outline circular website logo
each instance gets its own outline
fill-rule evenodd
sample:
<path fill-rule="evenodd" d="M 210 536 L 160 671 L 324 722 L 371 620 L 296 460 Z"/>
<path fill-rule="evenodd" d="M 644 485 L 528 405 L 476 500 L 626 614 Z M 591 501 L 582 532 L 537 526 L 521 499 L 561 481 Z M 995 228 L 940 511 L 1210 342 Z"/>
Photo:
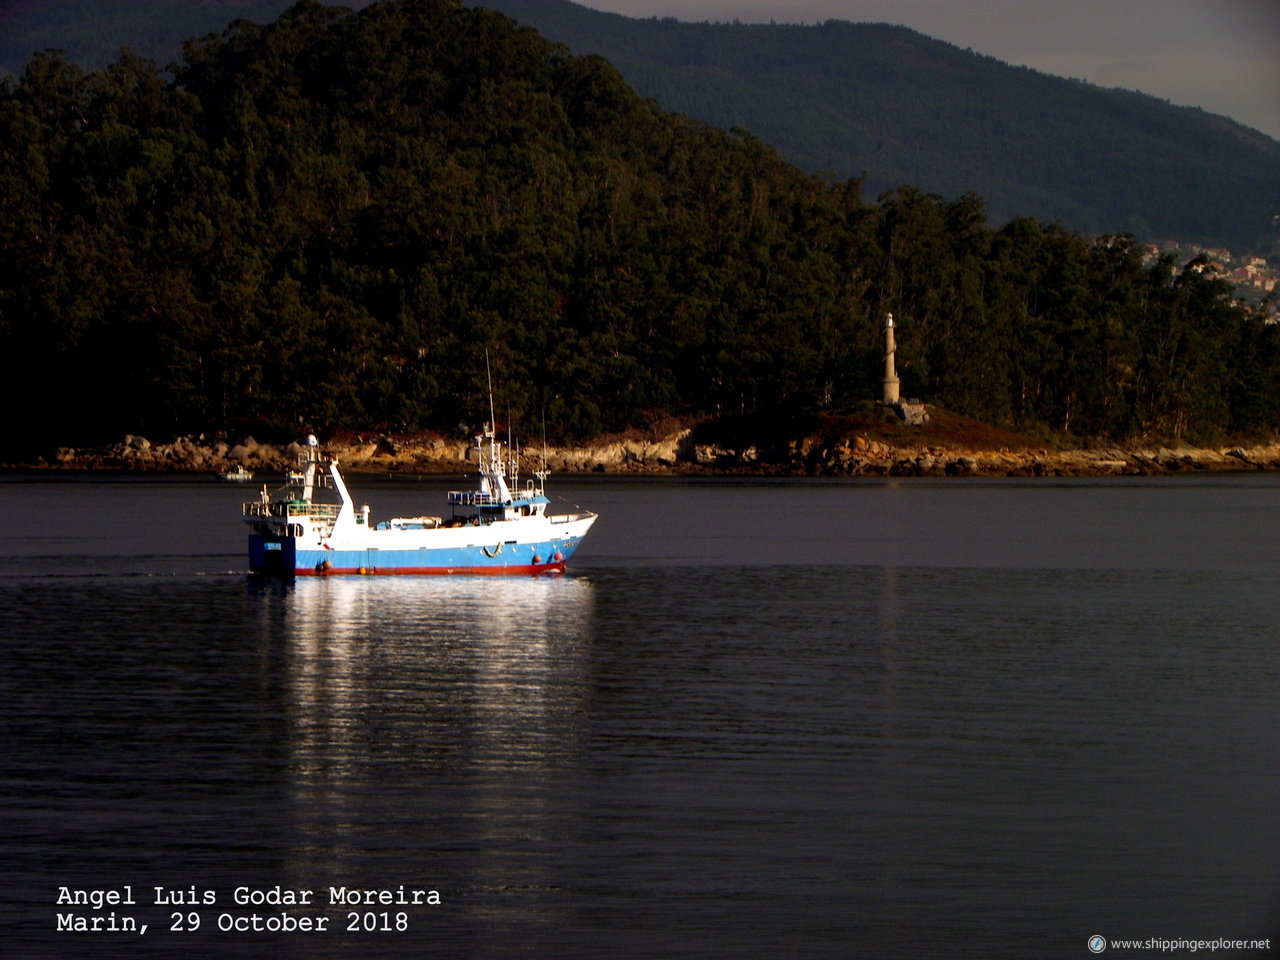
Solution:
<path fill-rule="evenodd" d="M 1106 941 L 1101 935 L 1092 935 L 1087 942 L 1088 948 L 1093 954 L 1102 953 L 1106 948 Z"/>

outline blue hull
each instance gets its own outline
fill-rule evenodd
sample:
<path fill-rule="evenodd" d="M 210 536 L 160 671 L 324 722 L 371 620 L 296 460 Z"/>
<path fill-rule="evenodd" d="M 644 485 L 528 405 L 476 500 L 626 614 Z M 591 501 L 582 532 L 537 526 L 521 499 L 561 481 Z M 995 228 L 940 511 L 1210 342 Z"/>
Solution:
<path fill-rule="evenodd" d="M 494 548 L 477 546 L 441 549 L 377 550 L 299 549 L 293 538 L 253 534 L 249 538 L 249 562 L 252 573 L 274 576 L 343 575 L 368 575 L 531 574 L 563 571 L 566 562 L 578 546 L 580 539 L 564 539 L 522 544 L 503 544 Z"/>

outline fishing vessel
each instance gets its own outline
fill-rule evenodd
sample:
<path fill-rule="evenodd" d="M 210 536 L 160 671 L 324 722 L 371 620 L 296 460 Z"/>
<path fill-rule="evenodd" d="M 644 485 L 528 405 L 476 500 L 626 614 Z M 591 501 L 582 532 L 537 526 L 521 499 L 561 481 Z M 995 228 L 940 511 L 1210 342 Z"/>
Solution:
<path fill-rule="evenodd" d="M 478 474 L 477 488 L 447 493 L 450 516 L 397 517 L 374 523 L 367 505 L 357 510 L 334 458 L 323 455 L 314 436 L 309 436 L 297 470 L 274 496 L 264 485 L 260 499 L 243 504 L 243 520 L 249 524 L 248 551 L 251 572 L 271 576 L 426 574 L 535 574 L 561 572 L 598 516 L 589 510 L 551 515 L 545 490 L 546 464 L 520 485 L 517 455 L 505 455 L 490 423 L 474 441 Z"/>
<path fill-rule="evenodd" d="M 254 473 L 249 471 L 241 464 L 237 464 L 236 466 L 229 470 L 218 475 L 223 480 L 235 482 L 246 482 L 253 479 Z"/>

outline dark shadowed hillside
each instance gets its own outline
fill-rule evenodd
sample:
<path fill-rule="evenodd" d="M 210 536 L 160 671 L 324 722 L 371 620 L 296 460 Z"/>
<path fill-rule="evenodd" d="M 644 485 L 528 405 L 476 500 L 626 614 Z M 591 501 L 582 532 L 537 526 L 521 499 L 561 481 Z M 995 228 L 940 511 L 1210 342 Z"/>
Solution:
<path fill-rule="evenodd" d="M 183 40 L 221 30 L 231 21 L 240 18 L 268 23 L 289 7 L 293 0 L 102 0 L 3 0 L 0 4 L 0 69 L 17 75 L 32 55 L 45 49 L 61 49 L 70 60 L 87 69 L 100 69 L 115 60 L 123 46 L 162 65 L 177 59 Z M 343 5 L 355 8 L 366 6 L 371 0 L 353 0 Z"/>
<path fill-rule="evenodd" d="M 1090 238 L 1024 217 L 992 228 L 976 195 L 947 200 L 907 187 L 869 204 L 858 183 L 806 175 L 753 135 L 724 132 L 640 98 L 605 59 L 576 56 L 498 13 L 445 0 L 404 0 L 354 11 L 301 2 L 266 27 L 245 21 L 187 44 L 172 73 L 131 55 L 89 74 L 59 56 L 35 56 L 17 81 L 0 81 L 0 401 L 15 412 L 2 444 L 25 449 L 142 434 L 155 439 L 205 431 L 251 432 L 259 439 L 352 429 L 464 431 L 486 414 L 486 351 L 497 375 L 497 407 L 525 425 L 546 420 L 551 438 L 588 438 L 665 418 L 871 410 L 883 367 L 881 321 L 886 310 L 898 316 L 902 393 L 1026 433 L 1084 438 L 1165 435 L 1207 438 L 1274 431 L 1280 424 L 1280 330 L 1231 302 L 1229 286 L 1205 263 L 1146 262 L 1129 237 Z"/>
<path fill-rule="evenodd" d="M 972 191 L 983 197 L 994 220 L 1026 215 L 1081 231 L 1179 239 L 1229 247 L 1237 252 L 1270 252 L 1277 235 L 1272 219 L 1280 210 L 1280 143 L 1233 122 L 1136 93 L 1104 89 L 1004 64 L 898 27 L 833 21 L 819 26 L 681 23 L 671 19 L 638 20 L 600 12 L 563 0 L 489 0 L 481 5 L 500 10 L 580 53 L 599 53 L 615 64 L 642 95 L 725 129 L 745 127 L 805 170 L 830 172 L 839 178 L 866 176 L 864 193 L 870 197 L 905 183 L 950 199 Z M 39 3 L 16 0 L 0 10 L 0 67 L 16 74 L 35 51 L 56 47 L 81 66 L 97 69 L 114 60 L 123 45 L 163 66 L 177 57 L 183 39 L 221 30 L 233 18 L 267 23 L 288 7 L 288 0 L 47 0 Z M 346 7 L 363 9 L 369 0 L 349 0 Z"/>
<path fill-rule="evenodd" d="M 1014 67 L 895 26 L 832 21 L 816 26 L 684 23 L 671 19 L 638 20 L 596 11 L 564 0 L 484 0 L 480 5 L 500 10 L 580 53 L 599 53 L 614 63 L 643 96 L 724 128 L 744 126 L 807 171 L 830 171 L 841 177 L 865 175 L 869 196 L 905 183 L 951 198 L 971 191 L 983 196 L 993 217 L 1031 216 L 1092 233 L 1132 232 L 1140 238 L 1169 237 L 1226 245 L 1239 251 L 1268 249 L 1276 234 L 1271 220 L 1280 210 L 1280 143 L 1232 121 L 1137 93 L 1107 89 Z"/>

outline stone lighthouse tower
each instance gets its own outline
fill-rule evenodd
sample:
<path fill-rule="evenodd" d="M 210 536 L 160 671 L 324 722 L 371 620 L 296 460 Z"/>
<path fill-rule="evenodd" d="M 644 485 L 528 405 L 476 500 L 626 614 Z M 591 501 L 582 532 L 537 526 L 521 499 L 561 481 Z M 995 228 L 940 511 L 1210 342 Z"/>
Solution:
<path fill-rule="evenodd" d="M 892 406 L 900 403 L 899 379 L 896 373 L 895 360 L 896 346 L 894 324 L 894 319 L 892 313 L 887 313 L 884 321 L 885 343 L 885 372 L 882 380 L 883 394 L 882 403 L 887 406 Z"/>
<path fill-rule="evenodd" d="M 885 348 L 885 361 L 884 376 L 881 381 L 883 394 L 880 406 L 886 413 L 905 425 L 920 426 L 929 423 L 929 416 L 923 403 L 916 399 L 903 401 L 900 396 L 900 382 L 896 372 L 895 356 L 896 350 L 895 327 L 893 314 L 887 313 L 884 320 Z"/>

